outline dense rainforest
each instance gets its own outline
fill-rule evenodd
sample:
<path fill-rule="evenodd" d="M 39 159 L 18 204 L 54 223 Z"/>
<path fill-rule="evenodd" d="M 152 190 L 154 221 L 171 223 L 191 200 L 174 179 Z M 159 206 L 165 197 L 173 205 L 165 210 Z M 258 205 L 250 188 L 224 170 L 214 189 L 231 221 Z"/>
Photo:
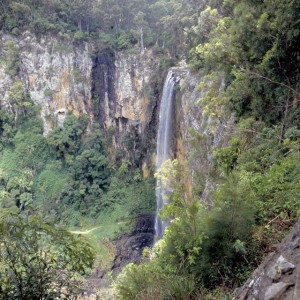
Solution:
<path fill-rule="evenodd" d="M 93 43 L 95 51 L 116 52 L 139 55 L 150 49 L 153 56 L 159 58 L 161 75 L 169 68 L 185 60 L 193 74 L 202 74 L 197 89 L 204 94 L 196 103 L 211 120 L 211 126 L 226 119 L 234 119 L 233 124 L 223 132 L 229 135 L 227 146 L 213 148 L 212 162 L 204 172 L 201 162 L 207 154 L 204 146 L 209 136 L 191 127 L 189 133 L 190 151 L 184 161 L 174 158 L 171 163 L 164 165 L 156 176 L 167 182 L 172 191 L 169 202 L 160 212 L 160 217 L 170 221 L 163 238 L 151 249 L 144 248 L 141 264 L 128 264 L 113 283 L 109 297 L 120 299 L 232 299 L 236 288 L 242 285 L 250 275 L 299 218 L 300 210 L 300 124 L 300 20 L 300 2 L 295 0 L 280 1 L 276 0 L 80 0 L 3 0 L 0 4 L 0 34 L 13 37 L 5 41 L 0 57 L 3 72 L 13 80 L 8 91 L 8 104 L 1 102 L 0 119 L 0 299 L 50 299 L 75 296 L 80 283 L 88 273 L 95 257 L 102 262 L 109 259 L 106 251 L 83 236 L 74 235 L 70 230 L 92 225 L 107 226 L 105 231 L 92 239 L 129 230 L 133 220 L 142 214 L 155 212 L 155 192 L 154 165 L 147 176 L 143 176 L 142 161 L 128 154 L 136 142 L 129 133 L 123 137 L 124 149 L 117 149 L 113 158 L 110 154 L 114 130 L 101 127 L 96 121 L 91 124 L 85 115 L 75 116 L 70 113 L 65 118 L 63 127 L 55 126 L 46 137 L 43 133 L 43 123 L 39 116 L 41 108 L 31 98 L 20 77 L 20 58 L 22 51 L 15 42 L 27 30 L 39 39 L 51 34 L 74 44 Z M 207 178 L 216 184 L 209 201 L 201 201 Z M 191 162 L 193 166 L 192 192 L 188 194 L 184 180 L 191 172 Z"/>

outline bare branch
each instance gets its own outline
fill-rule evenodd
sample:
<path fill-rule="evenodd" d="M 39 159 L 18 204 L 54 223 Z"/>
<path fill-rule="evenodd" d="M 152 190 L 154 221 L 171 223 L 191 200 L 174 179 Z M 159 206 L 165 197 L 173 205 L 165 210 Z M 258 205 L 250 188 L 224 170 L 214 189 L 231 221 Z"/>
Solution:
<path fill-rule="evenodd" d="M 300 92 L 294 89 L 290 86 L 285 84 L 284 83 L 273 80 L 270 78 L 260 74 L 254 71 L 247 70 L 243 68 L 240 68 L 240 72 L 241 71 L 245 73 L 249 73 L 252 76 L 257 78 L 261 78 L 266 80 L 270 82 L 284 87 L 291 91 L 292 91 L 299 96 L 300 96 Z M 298 101 L 300 101 L 299 99 Z"/>

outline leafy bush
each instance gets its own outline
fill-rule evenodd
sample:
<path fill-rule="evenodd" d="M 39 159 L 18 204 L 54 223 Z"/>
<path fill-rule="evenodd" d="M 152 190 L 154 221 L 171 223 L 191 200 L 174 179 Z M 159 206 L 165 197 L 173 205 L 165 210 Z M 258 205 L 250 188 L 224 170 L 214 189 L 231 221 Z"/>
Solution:
<path fill-rule="evenodd" d="M 19 72 L 20 64 L 20 49 L 18 44 L 13 40 L 6 40 L 4 43 L 3 52 L 5 59 L 6 63 L 6 67 L 5 71 L 8 75 L 13 76 L 14 76 Z"/>
<path fill-rule="evenodd" d="M 195 283 L 194 279 L 190 277 L 186 277 L 170 273 L 166 270 L 162 269 L 160 265 L 156 263 L 148 263 L 138 266 L 133 264 L 129 264 L 124 268 L 122 272 L 118 277 L 115 283 L 115 287 L 117 294 L 117 299 L 131 300 L 132 299 L 181 299 L 188 299 L 193 294 L 195 287 Z"/>
<path fill-rule="evenodd" d="M 94 256 L 93 252 L 87 243 L 71 234 L 59 227 L 43 221 L 40 217 L 8 213 L 5 215 L 1 215 L 0 224 L 1 242 L 0 263 L 1 261 L 0 276 L 0 286 L 1 292 L 0 299 L 49 299 L 74 296 L 80 292 L 80 285 L 79 274 L 85 274 L 88 269 L 92 267 Z"/>
<path fill-rule="evenodd" d="M 15 135 L 16 131 L 15 122 L 13 113 L 5 109 L 1 109 L 0 112 L 0 145 L 1 149 L 0 150 L 2 150 L 4 146 L 9 145 L 13 142 L 13 136 Z"/>
<path fill-rule="evenodd" d="M 82 41 L 86 38 L 86 34 L 82 31 L 76 31 L 74 35 L 74 40 L 77 41 Z"/>

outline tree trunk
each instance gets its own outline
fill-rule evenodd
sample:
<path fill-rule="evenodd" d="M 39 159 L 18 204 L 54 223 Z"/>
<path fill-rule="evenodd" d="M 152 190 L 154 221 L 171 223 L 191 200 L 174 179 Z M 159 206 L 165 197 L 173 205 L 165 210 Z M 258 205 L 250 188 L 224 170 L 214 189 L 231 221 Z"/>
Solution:
<path fill-rule="evenodd" d="M 140 27 L 140 37 L 141 43 L 140 41 L 141 45 L 140 43 L 141 49 L 141 53 L 143 56 L 144 52 L 144 42 L 143 31 L 143 27 Z"/>
<path fill-rule="evenodd" d="M 287 99 L 285 107 L 284 112 L 282 119 L 282 122 L 280 134 L 280 139 L 279 137 L 280 142 L 283 142 L 284 136 L 285 125 L 288 112 L 289 102 L 289 100 Z"/>

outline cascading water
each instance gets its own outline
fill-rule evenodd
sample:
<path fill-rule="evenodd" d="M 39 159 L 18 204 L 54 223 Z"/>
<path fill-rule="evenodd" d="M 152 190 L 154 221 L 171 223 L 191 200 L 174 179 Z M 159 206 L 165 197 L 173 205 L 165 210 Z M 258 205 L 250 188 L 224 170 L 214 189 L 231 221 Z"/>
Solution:
<path fill-rule="evenodd" d="M 164 84 L 159 116 L 159 124 L 157 138 L 157 156 L 156 171 L 160 168 L 163 163 L 170 158 L 172 135 L 173 108 L 174 106 L 172 102 L 174 95 L 174 91 L 175 79 L 172 71 L 169 71 L 166 80 Z M 168 201 L 166 197 L 167 192 L 161 185 L 160 179 L 157 179 L 156 186 L 156 201 L 157 207 L 156 212 L 155 227 L 156 241 L 162 237 L 164 233 L 165 228 L 169 223 L 158 218 L 158 212 Z"/>

